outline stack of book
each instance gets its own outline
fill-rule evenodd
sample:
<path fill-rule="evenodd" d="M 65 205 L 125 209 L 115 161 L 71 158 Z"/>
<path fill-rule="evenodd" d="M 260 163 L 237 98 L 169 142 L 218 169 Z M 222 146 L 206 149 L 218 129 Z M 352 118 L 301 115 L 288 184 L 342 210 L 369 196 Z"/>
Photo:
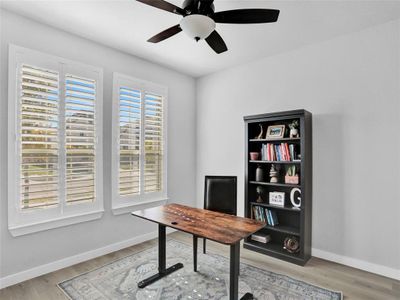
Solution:
<path fill-rule="evenodd" d="M 263 233 L 256 233 L 251 235 L 251 239 L 258 242 L 265 243 L 265 244 L 271 241 L 271 236 Z"/>
<path fill-rule="evenodd" d="M 295 160 L 296 156 L 295 146 L 292 144 L 284 143 L 278 144 L 266 143 L 268 144 L 263 144 L 261 150 L 261 158 L 262 160 L 271 161 L 291 161 Z"/>
<path fill-rule="evenodd" d="M 256 206 L 256 205 L 251 209 L 253 209 L 253 213 L 254 219 L 255 219 L 262 222 L 267 223 L 267 225 L 271 226 L 275 226 L 279 224 L 277 215 L 275 210 L 268 209 L 260 206 Z"/>

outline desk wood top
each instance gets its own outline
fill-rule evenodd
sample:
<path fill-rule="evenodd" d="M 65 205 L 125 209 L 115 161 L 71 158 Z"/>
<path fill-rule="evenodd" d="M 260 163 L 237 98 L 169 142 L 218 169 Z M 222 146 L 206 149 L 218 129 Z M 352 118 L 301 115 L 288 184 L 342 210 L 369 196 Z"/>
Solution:
<path fill-rule="evenodd" d="M 131 214 L 138 217 L 186 232 L 197 236 L 206 238 L 224 244 L 233 244 L 250 235 L 264 227 L 264 223 L 247 218 L 239 217 L 217 212 L 172 203 L 165 205 L 133 212 Z"/>

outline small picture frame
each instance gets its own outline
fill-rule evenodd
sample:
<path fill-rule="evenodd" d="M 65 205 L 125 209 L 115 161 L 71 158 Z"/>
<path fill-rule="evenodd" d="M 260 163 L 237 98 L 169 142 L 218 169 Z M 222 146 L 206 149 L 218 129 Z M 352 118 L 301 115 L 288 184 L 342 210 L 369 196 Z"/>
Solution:
<path fill-rule="evenodd" d="M 285 133 L 285 125 L 270 125 L 272 126 L 268 126 L 266 136 L 266 138 L 283 138 Z"/>
<path fill-rule="evenodd" d="M 285 193 L 283 192 L 270 192 L 269 195 L 269 204 L 272 205 L 283 207 L 285 206 Z"/>

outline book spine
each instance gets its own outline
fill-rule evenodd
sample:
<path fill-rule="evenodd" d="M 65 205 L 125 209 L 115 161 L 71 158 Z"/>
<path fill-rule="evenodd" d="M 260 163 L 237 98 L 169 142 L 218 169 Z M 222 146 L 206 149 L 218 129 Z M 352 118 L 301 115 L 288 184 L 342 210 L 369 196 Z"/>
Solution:
<path fill-rule="evenodd" d="M 274 220 L 273 219 L 271 210 L 267 211 L 269 212 L 269 216 L 271 221 L 271 225 L 274 226 L 275 226 Z"/>
<path fill-rule="evenodd" d="M 269 148 L 270 152 L 269 150 L 270 155 L 270 159 L 268 160 L 273 161 L 274 159 L 274 154 L 273 145 L 271 144 L 269 144 Z"/>
<path fill-rule="evenodd" d="M 266 146 L 264 143 L 262 146 L 263 151 L 261 160 L 266 160 Z"/>
<path fill-rule="evenodd" d="M 278 217 L 276 211 L 273 211 L 273 216 L 275 225 L 278 225 L 279 224 Z"/>
<path fill-rule="evenodd" d="M 290 151 L 291 161 L 293 161 L 294 157 L 294 151 L 293 147 L 295 146 L 291 145 L 289 147 Z"/>
<path fill-rule="evenodd" d="M 290 161 L 291 161 L 291 158 L 289 149 L 289 145 L 287 143 L 285 144 L 285 148 L 287 155 L 287 160 Z"/>
<path fill-rule="evenodd" d="M 283 154 L 284 161 L 288 160 L 287 159 L 286 150 L 283 142 L 281 145 L 281 150 Z"/>
<path fill-rule="evenodd" d="M 262 152 L 264 152 L 264 148 L 262 144 L 261 149 L 261 160 L 263 160 L 264 153 Z"/>
<path fill-rule="evenodd" d="M 267 224 L 270 225 L 271 225 L 271 222 L 269 214 L 269 210 L 267 209 L 265 209 L 265 211 L 267 218 Z"/>

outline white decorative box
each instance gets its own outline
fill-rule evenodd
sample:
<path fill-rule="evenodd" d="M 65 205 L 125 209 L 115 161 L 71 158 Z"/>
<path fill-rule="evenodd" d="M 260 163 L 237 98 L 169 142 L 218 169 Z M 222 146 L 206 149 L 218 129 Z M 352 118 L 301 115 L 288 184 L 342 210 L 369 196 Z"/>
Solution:
<path fill-rule="evenodd" d="M 272 205 L 283 207 L 285 206 L 285 193 L 283 192 L 270 192 L 269 195 L 269 204 Z"/>

